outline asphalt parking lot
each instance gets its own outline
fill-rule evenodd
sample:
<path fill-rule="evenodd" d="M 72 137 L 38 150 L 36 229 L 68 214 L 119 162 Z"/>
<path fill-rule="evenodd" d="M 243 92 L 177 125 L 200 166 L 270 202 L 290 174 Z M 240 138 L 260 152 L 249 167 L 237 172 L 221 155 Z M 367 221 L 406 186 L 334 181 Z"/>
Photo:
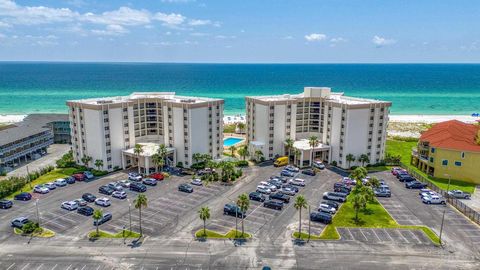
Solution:
<path fill-rule="evenodd" d="M 445 211 L 445 218 L 442 239 L 449 245 L 465 246 L 480 254 L 480 227 L 472 222 L 450 205 L 428 205 L 421 202 L 418 189 L 414 189 L 410 190 L 405 188 L 405 184 L 397 180 L 389 171 L 373 174 L 380 179 L 384 179 L 390 187 L 392 194 L 392 198 L 378 198 L 381 203 L 398 223 L 404 225 L 425 225 L 429 227 L 439 236 L 443 212 Z"/>
<path fill-rule="evenodd" d="M 347 241 L 357 241 L 374 244 L 375 243 L 392 243 L 409 244 L 413 244 L 434 245 L 431 241 L 422 231 L 416 230 L 395 229 L 373 228 L 337 228 L 342 237 L 342 240 Z"/>

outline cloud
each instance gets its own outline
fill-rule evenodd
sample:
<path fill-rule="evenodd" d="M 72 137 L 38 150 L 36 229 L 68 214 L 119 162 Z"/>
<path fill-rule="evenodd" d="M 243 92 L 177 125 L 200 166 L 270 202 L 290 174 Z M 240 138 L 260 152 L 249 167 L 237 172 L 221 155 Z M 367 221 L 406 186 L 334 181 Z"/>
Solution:
<path fill-rule="evenodd" d="M 284 37 L 283 38 L 283 39 L 288 40 L 294 39 L 292 38 L 294 37 L 289 35 Z"/>
<path fill-rule="evenodd" d="M 316 33 L 310 33 L 312 34 L 306 35 L 304 36 L 306 40 L 310 42 L 317 41 L 322 41 L 326 39 L 328 37 L 324 34 Z"/>
<path fill-rule="evenodd" d="M 191 29 L 184 26 L 193 27 L 207 25 L 220 26 L 220 22 L 216 22 L 206 19 L 200 19 L 188 18 L 182 14 L 174 13 L 152 12 L 145 9 L 135 9 L 123 6 L 115 10 L 106 11 L 101 13 L 96 13 L 92 12 L 82 13 L 66 8 L 54 8 L 42 6 L 22 6 L 11 0 L 0 0 L 0 27 L 12 25 L 39 25 L 61 23 L 65 23 L 61 27 L 66 28 L 66 23 L 79 24 L 84 24 L 84 27 L 90 25 L 104 25 L 105 29 L 94 29 L 91 33 L 126 33 L 129 31 L 124 27 L 143 26 L 149 27 L 155 22 L 160 22 L 164 26 L 172 28 L 176 28 Z M 121 30 L 118 26 L 122 26 Z"/>
<path fill-rule="evenodd" d="M 161 0 L 162 2 L 169 3 L 185 3 L 192 2 L 196 2 L 196 0 Z"/>
<path fill-rule="evenodd" d="M 107 25 L 105 29 L 104 30 L 100 30 L 96 29 L 92 30 L 91 32 L 96 35 L 107 36 L 119 36 L 130 32 L 122 26 L 121 25 L 117 25 L 113 24 L 115 25 Z"/>
<path fill-rule="evenodd" d="M 7 23 L 0 21 L 0 28 L 7 28 L 11 27 L 11 25 Z"/>
<path fill-rule="evenodd" d="M 192 36 L 203 37 L 211 35 L 209 33 L 195 32 L 190 34 Z"/>
<path fill-rule="evenodd" d="M 372 39 L 372 41 L 376 46 L 378 48 L 386 46 L 395 44 L 397 41 L 393 39 L 389 39 L 375 35 Z"/>
<path fill-rule="evenodd" d="M 214 37 L 217 39 L 235 39 L 238 38 L 234 35 L 228 36 L 222 35 L 218 35 Z"/>
<path fill-rule="evenodd" d="M 338 43 L 345 42 L 348 40 L 341 37 L 336 37 L 338 38 L 331 38 L 330 41 L 332 43 Z"/>

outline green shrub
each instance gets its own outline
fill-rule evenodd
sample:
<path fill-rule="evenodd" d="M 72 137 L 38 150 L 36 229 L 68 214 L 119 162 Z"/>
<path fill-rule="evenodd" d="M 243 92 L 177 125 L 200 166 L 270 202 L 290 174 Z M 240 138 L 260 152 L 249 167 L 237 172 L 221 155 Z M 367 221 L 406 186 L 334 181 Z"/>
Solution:
<path fill-rule="evenodd" d="M 244 160 L 239 160 L 238 162 L 237 160 L 235 165 L 238 167 L 245 167 L 249 166 L 249 165 L 248 161 Z"/>
<path fill-rule="evenodd" d="M 103 171 L 94 169 L 90 171 L 92 172 L 92 174 L 97 177 L 103 176 L 108 174 L 108 171 Z"/>
<path fill-rule="evenodd" d="M 183 168 L 184 167 L 182 162 L 177 162 L 176 167 L 181 168 Z"/>
<path fill-rule="evenodd" d="M 204 169 L 206 165 L 206 163 L 204 162 L 197 162 L 199 163 L 192 164 L 190 168 L 192 169 L 199 170 Z"/>
<path fill-rule="evenodd" d="M 57 167 L 60 168 L 74 167 L 76 165 L 73 157 L 73 153 L 70 149 L 70 151 L 64 155 L 58 160 L 56 162 Z"/>
<path fill-rule="evenodd" d="M 23 233 L 28 234 L 30 234 L 41 228 L 40 227 L 39 224 L 35 222 L 30 221 L 23 225 L 22 229 Z"/>
<path fill-rule="evenodd" d="M 337 162 L 335 160 L 331 162 L 332 167 L 333 166 L 337 166 Z"/>

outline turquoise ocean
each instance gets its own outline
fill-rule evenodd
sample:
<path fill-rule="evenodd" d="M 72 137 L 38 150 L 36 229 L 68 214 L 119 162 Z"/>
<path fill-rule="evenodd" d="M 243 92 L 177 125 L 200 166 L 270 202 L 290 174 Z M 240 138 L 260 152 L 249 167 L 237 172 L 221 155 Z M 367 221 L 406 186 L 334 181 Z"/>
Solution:
<path fill-rule="evenodd" d="M 467 115 L 480 112 L 480 65 L 474 64 L 174 64 L 152 63 L 50 63 L 4 62 L 0 64 L 0 115 L 56 112 L 67 112 L 66 100 L 96 97 L 126 95 L 136 91 L 174 91 L 178 94 L 185 95 L 213 97 L 225 99 L 225 115 L 244 114 L 244 96 L 255 95 L 266 95 L 303 92 L 303 86 L 327 86 L 338 92 L 344 92 L 346 95 L 392 101 L 392 114 L 444 114 Z"/>

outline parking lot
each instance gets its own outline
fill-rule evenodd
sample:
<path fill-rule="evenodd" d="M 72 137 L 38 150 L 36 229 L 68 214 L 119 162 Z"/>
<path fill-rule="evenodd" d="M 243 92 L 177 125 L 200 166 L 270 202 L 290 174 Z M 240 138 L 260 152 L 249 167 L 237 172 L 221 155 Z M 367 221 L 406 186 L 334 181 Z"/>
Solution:
<path fill-rule="evenodd" d="M 369 243 L 387 243 L 414 244 L 433 245 L 430 239 L 421 231 L 417 230 L 395 229 L 373 228 L 338 228 L 339 233 L 344 241 L 357 241 Z"/>

